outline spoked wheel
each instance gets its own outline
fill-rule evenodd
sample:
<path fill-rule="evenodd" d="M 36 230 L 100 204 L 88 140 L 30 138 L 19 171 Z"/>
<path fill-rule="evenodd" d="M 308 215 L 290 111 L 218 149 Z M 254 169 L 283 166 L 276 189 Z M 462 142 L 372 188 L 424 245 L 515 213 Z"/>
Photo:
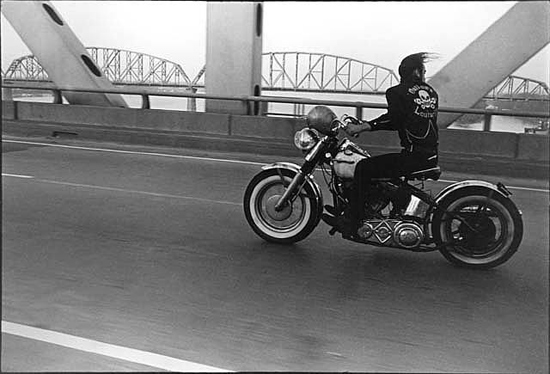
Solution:
<path fill-rule="evenodd" d="M 246 219 L 254 231 L 266 241 L 287 244 L 297 242 L 304 239 L 311 233 L 318 223 L 320 218 L 322 203 L 319 203 L 318 197 L 308 183 L 304 186 L 301 192 L 290 202 L 280 210 L 276 210 L 275 206 L 294 177 L 295 172 L 285 169 L 269 169 L 261 172 L 254 177 L 247 187 L 244 198 L 244 207 Z"/>
<path fill-rule="evenodd" d="M 445 199 L 440 206 L 448 212 L 435 214 L 433 225 L 435 238 L 442 246 L 440 250 L 444 257 L 456 264 L 467 267 L 485 269 L 497 266 L 508 260 L 517 250 L 523 236 L 523 227 L 521 215 L 511 200 L 497 193 L 488 198 L 487 191 L 483 194 L 460 190 Z"/>

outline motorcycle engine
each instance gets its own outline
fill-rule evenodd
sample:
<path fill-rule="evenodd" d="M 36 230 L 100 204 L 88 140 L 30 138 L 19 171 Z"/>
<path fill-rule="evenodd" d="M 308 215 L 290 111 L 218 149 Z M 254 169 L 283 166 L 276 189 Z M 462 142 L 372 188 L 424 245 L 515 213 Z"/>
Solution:
<path fill-rule="evenodd" d="M 391 196 L 382 184 L 375 184 L 369 186 L 365 192 L 367 196 L 366 201 L 364 208 L 365 210 L 364 215 L 368 218 L 373 218 L 389 204 L 391 200 L 390 198 Z"/>
<path fill-rule="evenodd" d="M 358 230 L 358 234 L 361 239 L 373 241 L 381 245 L 392 246 L 396 246 L 409 249 L 418 247 L 424 240 L 424 231 L 420 225 L 413 221 L 402 221 L 394 219 L 371 219 L 369 220 L 364 220 Z"/>

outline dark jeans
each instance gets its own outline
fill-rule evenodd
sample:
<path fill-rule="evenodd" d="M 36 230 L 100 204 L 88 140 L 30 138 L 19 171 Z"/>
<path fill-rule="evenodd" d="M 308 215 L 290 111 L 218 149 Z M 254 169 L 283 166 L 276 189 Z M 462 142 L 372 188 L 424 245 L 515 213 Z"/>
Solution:
<path fill-rule="evenodd" d="M 403 151 L 400 153 L 393 153 L 376 156 L 362 160 L 356 166 L 354 177 L 354 189 L 351 195 L 350 208 L 350 218 L 356 222 L 360 219 L 365 201 L 365 191 L 373 178 L 397 178 L 411 172 L 436 167 L 438 163 L 438 158 L 436 153 L 421 153 L 417 152 L 413 153 Z"/>

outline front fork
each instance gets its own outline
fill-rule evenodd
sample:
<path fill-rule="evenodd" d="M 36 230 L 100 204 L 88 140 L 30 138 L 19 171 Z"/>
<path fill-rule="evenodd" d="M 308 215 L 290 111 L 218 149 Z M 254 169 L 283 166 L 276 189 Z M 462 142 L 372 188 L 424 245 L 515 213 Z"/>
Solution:
<path fill-rule="evenodd" d="M 287 206 L 289 202 L 293 201 L 294 199 L 302 188 L 306 181 L 306 177 L 301 168 L 295 176 L 281 197 L 278 201 L 275 206 L 275 211 L 279 212 Z M 280 172 L 279 174 L 284 185 L 284 177 Z"/>
<path fill-rule="evenodd" d="M 326 138 L 318 142 L 305 157 L 305 162 L 296 174 L 286 190 L 275 205 L 275 209 L 278 213 L 285 208 L 289 203 L 293 201 L 307 181 L 307 176 L 313 172 L 318 162 L 322 150 L 324 150 Z M 284 186 L 285 181 L 281 173 L 279 173 Z"/>

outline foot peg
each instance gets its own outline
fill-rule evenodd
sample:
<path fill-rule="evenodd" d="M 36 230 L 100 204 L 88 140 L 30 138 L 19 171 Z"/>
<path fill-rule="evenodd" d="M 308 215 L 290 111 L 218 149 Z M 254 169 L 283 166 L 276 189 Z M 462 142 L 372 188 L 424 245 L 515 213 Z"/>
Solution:
<path fill-rule="evenodd" d="M 334 216 L 338 216 L 336 209 L 334 206 L 326 205 L 325 204 L 324 208 L 328 213 Z"/>
<path fill-rule="evenodd" d="M 324 213 L 321 216 L 321 220 L 330 226 L 335 227 L 336 227 L 337 222 L 337 218 L 331 215 Z"/>

